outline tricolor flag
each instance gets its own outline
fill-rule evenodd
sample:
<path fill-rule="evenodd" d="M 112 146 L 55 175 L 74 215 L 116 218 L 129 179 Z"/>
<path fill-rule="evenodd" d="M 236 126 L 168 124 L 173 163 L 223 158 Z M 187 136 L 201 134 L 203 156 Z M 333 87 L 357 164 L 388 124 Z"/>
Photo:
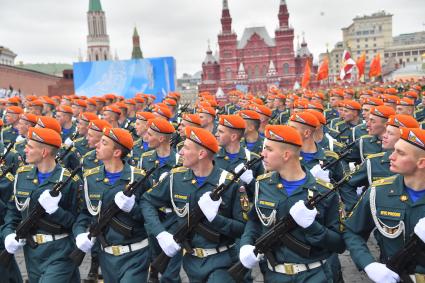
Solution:
<path fill-rule="evenodd" d="M 345 49 L 342 58 L 342 67 L 340 73 L 340 77 L 339 75 L 340 80 L 343 80 L 351 78 L 351 72 L 353 71 L 353 67 L 357 64 L 356 63 L 351 57 L 350 53 L 346 50 Z"/>

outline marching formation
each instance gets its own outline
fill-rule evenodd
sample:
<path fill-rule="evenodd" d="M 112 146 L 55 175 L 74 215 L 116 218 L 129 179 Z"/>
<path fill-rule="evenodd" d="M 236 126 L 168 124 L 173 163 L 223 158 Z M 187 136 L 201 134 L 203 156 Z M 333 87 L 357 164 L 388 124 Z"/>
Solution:
<path fill-rule="evenodd" d="M 123 282 L 179 283 L 182 267 L 191 282 L 252 282 L 251 270 L 258 265 L 265 282 L 345 282 L 338 255 L 348 250 L 356 266 L 375 282 L 425 282 L 425 129 L 425 83 L 390 82 L 381 85 L 370 84 L 355 88 L 337 87 L 314 91 L 287 91 L 272 89 L 265 95 L 230 91 L 227 105 L 209 93 L 199 93 L 198 100 L 192 104 L 182 104 L 180 93 L 170 93 L 159 103 L 154 95 L 136 94 L 132 99 L 110 94 L 88 97 L 74 95 L 59 97 L 14 96 L 1 101 L 0 186 L 1 239 L 0 244 L 0 282 L 23 282 L 14 254 L 22 248 L 30 282 L 82 282 L 78 267 L 87 253 L 91 253 L 91 267 L 86 281 Z M 375 259 L 366 244 L 372 233 L 377 242 L 380 254 Z"/>

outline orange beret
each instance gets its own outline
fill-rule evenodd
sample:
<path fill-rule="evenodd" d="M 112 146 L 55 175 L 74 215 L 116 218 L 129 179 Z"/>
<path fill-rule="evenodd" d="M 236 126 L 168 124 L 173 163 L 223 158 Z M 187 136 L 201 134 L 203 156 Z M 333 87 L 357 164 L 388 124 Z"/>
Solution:
<path fill-rule="evenodd" d="M 185 132 L 186 138 L 203 147 L 213 152 L 213 153 L 217 153 L 219 149 L 218 141 L 217 140 L 213 134 L 209 131 L 205 129 L 197 127 L 193 127 L 189 126 L 185 128 Z"/>
<path fill-rule="evenodd" d="M 184 114 L 182 118 L 184 120 L 191 123 L 195 124 L 199 126 L 201 126 L 201 120 L 199 114 Z"/>
<path fill-rule="evenodd" d="M 107 128 L 112 128 L 112 127 L 107 121 L 99 119 L 95 119 L 90 121 L 88 128 L 94 130 L 94 131 L 103 132 L 104 129 Z"/>
<path fill-rule="evenodd" d="M 8 98 L 7 102 L 10 104 L 19 104 L 21 103 L 21 99 L 19 97 L 16 96 Z"/>
<path fill-rule="evenodd" d="M 7 113 L 16 114 L 22 114 L 24 112 L 22 108 L 17 106 L 11 106 L 7 107 Z"/>
<path fill-rule="evenodd" d="M 123 102 L 121 101 L 114 104 L 120 109 L 123 109 L 128 110 L 128 106 Z"/>
<path fill-rule="evenodd" d="M 420 126 L 417 120 L 413 117 L 409 115 L 401 114 L 397 114 L 390 117 L 387 122 L 387 125 L 390 125 L 398 128 L 402 127 L 407 128 L 419 128 Z"/>
<path fill-rule="evenodd" d="M 284 100 L 286 99 L 286 96 L 283 94 L 277 94 L 275 97 L 275 99 L 279 99 Z"/>
<path fill-rule="evenodd" d="M 99 118 L 95 113 L 89 112 L 82 112 L 84 113 L 80 113 L 80 117 L 79 118 L 87 122 L 89 122 L 96 119 L 100 119 Z"/>
<path fill-rule="evenodd" d="M 145 101 L 146 100 L 142 97 L 137 96 L 137 97 L 134 98 L 135 102 L 138 103 L 144 103 Z"/>
<path fill-rule="evenodd" d="M 405 97 L 401 98 L 401 99 L 397 101 L 397 105 L 406 106 L 415 106 L 415 104 L 414 100 L 411 99 L 406 97 Z"/>
<path fill-rule="evenodd" d="M 97 106 L 97 102 L 95 98 L 90 98 L 86 100 L 88 106 L 89 104 L 95 106 Z"/>
<path fill-rule="evenodd" d="M 177 105 L 176 101 L 173 99 L 168 98 L 164 100 L 164 103 L 169 106 L 173 106 L 173 107 Z"/>
<path fill-rule="evenodd" d="M 28 133 L 28 138 L 31 140 L 44 144 L 58 148 L 60 148 L 62 143 L 61 135 L 55 131 L 51 129 L 47 128 L 40 128 L 30 127 Z"/>
<path fill-rule="evenodd" d="M 24 120 L 35 125 L 37 122 L 37 118 L 39 118 L 35 115 L 31 113 L 22 113 L 20 117 L 20 119 Z"/>
<path fill-rule="evenodd" d="M 216 116 L 216 112 L 215 112 L 214 108 L 213 108 L 209 106 L 201 106 L 198 110 L 198 111 L 196 112 L 201 113 L 209 114 L 215 117 Z"/>
<path fill-rule="evenodd" d="M 408 92 L 407 90 L 404 94 L 406 98 L 407 97 L 411 98 L 415 100 L 418 98 L 418 93 L 416 91 L 410 90 Z"/>
<path fill-rule="evenodd" d="M 104 97 L 105 99 L 109 100 L 113 100 L 117 97 L 113 94 L 105 94 Z"/>
<path fill-rule="evenodd" d="M 313 97 L 318 98 L 322 100 L 326 99 L 325 98 L 324 94 L 320 92 L 315 92 L 314 94 L 313 92 Z"/>
<path fill-rule="evenodd" d="M 252 98 L 252 102 L 257 104 L 260 105 L 264 105 L 264 103 L 262 99 L 258 98 L 254 98 L 253 100 Z"/>
<path fill-rule="evenodd" d="M 105 127 L 103 131 L 104 135 L 109 138 L 113 140 L 116 143 L 131 151 L 133 147 L 133 140 L 132 136 L 129 131 L 119 128 L 113 128 Z"/>
<path fill-rule="evenodd" d="M 238 113 L 243 119 L 252 120 L 260 120 L 260 118 L 261 118 L 259 113 L 253 110 L 242 110 Z"/>
<path fill-rule="evenodd" d="M 246 123 L 242 117 L 238 115 L 221 115 L 219 118 L 219 124 L 225 126 L 229 128 L 236 129 L 245 129 L 246 127 Z"/>
<path fill-rule="evenodd" d="M 95 97 L 94 100 L 95 98 L 96 102 L 101 102 L 106 103 L 106 99 L 103 97 Z"/>
<path fill-rule="evenodd" d="M 154 110 L 153 108 L 153 113 L 156 113 L 167 119 L 171 119 L 172 117 L 172 113 L 170 109 L 166 106 L 158 105 L 159 104 L 155 105 Z"/>
<path fill-rule="evenodd" d="M 74 101 L 73 99 L 72 105 L 74 105 L 85 108 L 87 107 L 87 102 L 85 100 L 79 99 L 75 99 Z"/>
<path fill-rule="evenodd" d="M 323 111 L 324 109 L 323 105 L 321 103 L 317 102 L 309 102 L 307 106 L 308 109 L 313 109 Z"/>
<path fill-rule="evenodd" d="M 29 104 L 30 107 L 43 107 L 43 102 L 37 99 L 33 99 L 35 100 L 32 100 Z"/>
<path fill-rule="evenodd" d="M 155 117 L 155 115 L 151 112 L 143 111 L 145 112 L 137 112 L 136 115 L 136 119 L 146 121 L 150 119 L 156 118 Z"/>
<path fill-rule="evenodd" d="M 262 114 L 268 117 L 271 117 L 272 113 L 272 111 L 269 107 L 262 105 L 256 105 L 252 107 L 252 110 L 260 114 Z"/>
<path fill-rule="evenodd" d="M 136 105 L 136 101 L 133 99 L 126 99 L 124 102 L 125 104 L 130 105 Z"/>
<path fill-rule="evenodd" d="M 423 130 L 419 128 L 400 128 L 401 132 L 401 136 L 400 138 L 415 146 L 419 147 L 420 149 L 425 150 L 425 130 Z"/>
<path fill-rule="evenodd" d="M 294 128 L 289 126 L 283 125 L 267 125 L 265 128 L 265 137 L 270 140 L 273 141 L 285 143 L 301 147 L 302 145 L 302 141 L 300 133 Z"/>
<path fill-rule="evenodd" d="M 289 120 L 295 122 L 297 122 L 315 128 L 319 126 L 320 124 L 319 120 L 316 117 L 316 116 L 308 112 L 304 111 L 304 112 L 295 113 L 291 115 Z"/>
<path fill-rule="evenodd" d="M 320 124 L 325 125 L 326 125 L 326 118 L 323 114 L 323 113 L 313 109 L 308 109 L 305 111 L 312 114 L 319 120 Z"/>
<path fill-rule="evenodd" d="M 380 106 L 376 106 L 371 108 L 370 114 L 386 119 L 387 119 L 391 116 L 396 114 L 394 109 L 393 108 L 389 106 L 382 105 Z"/>
<path fill-rule="evenodd" d="M 330 92 L 330 97 L 339 97 L 343 98 L 344 96 L 344 91 L 340 89 L 335 89 Z"/>
<path fill-rule="evenodd" d="M 309 102 L 307 100 L 303 99 L 299 99 L 295 101 L 294 102 L 294 108 L 301 109 L 308 109 L 308 106 Z"/>
<path fill-rule="evenodd" d="M 4 124 L 3 120 L 1 118 L 0 120 L 0 126 L 1 128 Z"/>
<path fill-rule="evenodd" d="M 105 106 L 103 109 L 104 113 L 106 111 L 112 112 L 116 114 L 121 115 L 121 111 L 120 108 L 114 105 L 107 105 L 109 106 Z"/>
<path fill-rule="evenodd" d="M 397 90 L 394 88 L 389 88 L 385 90 L 385 93 L 395 95 L 393 94 L 397 94 Z"/>
<path fill-rule="evenodd" d="M 61 134 L 61 126 L 60 124 L 55 118 L 51 117 L 43 116 L 39 116 L 37 120 L 37 125 L 43 128 L 48 128 L 53 130 L 60 134 Z"/>
<path fill-rule="evenodd" d="M 61 112 L 69 114 L 73 115 L 71 114 L 73 114 L 72 109 L 70 106 L 65 105 L 61 105 L 57 108 L 57 112 Z"/>
<path fill-rule="evenodd" d="M 363 100 L 363 104 L 371 105 L 374 106 L 378 106 L 383 105 L 383 103 L 382 99 L 377 98 L 373 97 L 368 97 Z"/>
<path fill-rule="evenodd" d="M 53 99 L 48 97 L 44 97 L 43 100 L 45 103 L 53 106 L 56 106 L 56 104 Z"/>
<path fill-rule="evenodd" d="M 156 118 L 148 120 L 148 127 L 154 131 L 163 134 L 171 134 L 175 132 L 175 130 L 171 123 L 169 123 L 166 119 L 158 117 L 159 118 Z"/>
<path fill-rule="evenodd" d="M 344 100 L 344 102 L 343 107 L 351 110 L 361 110 L 361 105 L 357 101 L 351 100 Z"/>
<path fill-rule="evenodd" d="M 389 103 L 397 104 L 399 100 L 399 97 L 394 95 L 383 95 L 383 101 Z"/>

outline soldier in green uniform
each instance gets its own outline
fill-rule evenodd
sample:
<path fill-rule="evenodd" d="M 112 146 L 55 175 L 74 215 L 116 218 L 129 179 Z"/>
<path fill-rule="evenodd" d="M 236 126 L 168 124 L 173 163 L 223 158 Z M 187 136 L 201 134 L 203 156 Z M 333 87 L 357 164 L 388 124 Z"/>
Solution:
<path fill-rule="evenodd" d="M 144 136 L 147 130 L 147 121 L 155 117 L 153 113 L 149 112 L 142 112 L 136 112 L 136 119 L 134 127 L 135 129 L 135 133 L 138 138 L 134 143 L 134 146 L 130 154 L 129 163 L 135 167 L 139 163 L 140 157 L 143 153 L 149 150 L 148 142 L 145 140 Z"/>
<path fill-rule="evenodd" d="M 290 110 L 286 108 L 286 96 L 282 94 L 277 94 L 274 101 L 274 105 L 275 109 L 273 110 L 272 115 L 270 120 L 270 124 L 282 124 L 280 125 L 286 124 L 289 118 L 290 114 Z"/>
<path fill-rule="evenodd" d="M 19 156 L 20 163 L 24 163 L 25 161 L 25 155 L 24 150 L 26 146 L 27 142 L 27 139 L 26 139 L 28 132 L 29 127 L 33 127 L 36 125 L 37 121 L 37 116 L 33 114 L 29 113 L 24 113 L 22 114 L 21 114 L 19 123 L 17 127 L 19 132 L 19 135 L 24 138 L 19 141 L 15 142 L 14 148 L 17 152 Z"/>
<path fill-rule="evenodd" d="M 323 114 L 325 115 L 327 121 L 331 121 L 332 119 L 337 118 L 339 117 L 339 113 L 337 109 L 338 107 L 339 102 L 343 100 L 343 93 L 339 93 L 339 92 L 335 90 L 336 91 L 331 91 L 329 95 L 330 108 L 325 109 Z"/>
<path fill-rule="evenodd" d="M 121 111 L 117 106 L 113 105 L 108 105 L 103 108 L 102 119 L 103 119 L 108 122 L 111 126 L 115 128 L 119 128 L 119 125 L 118 120 L 121 114 Z"/>
<path fill-rule="evenodd" d="M 18 137 L 18 131 L 17 126 L 19 122 L 20 118 L 20 116 L 23 112 L 23 109 L 17 106 L 10 106 L 6 109 L 5 124 L 8 126 L 3 126 L 0 133 L 0 137 L 1 143 L 2 141 L 5 146 L 7 146 L 11 143 L 15 142 L 17 137 Z"/>
<path fill-rule="evenodd" d="M 77 247 L 84 252 L 89 252 L 95 243 L 95 239 L 89 239 L 87 229 L 92 222 L 97 220 L 97 215 L 101 215 L 108 206 L 115 203 L 121 210 L 97 239 L 102 246 L 98 256 L 103 277 L 106 282 L 146 282 L 149 263 L 149 252 L 147 235 L 144 228 L 143 217 L 141 213 L 140 198 L 144 189 L 139 189 L 130 198 L 124 195 L 123 190 L 128 184 L 134 182 L 143 177 L 144 172 L 140 169 L 134 167 L 125 162 L 124 158 L 133 147 L 133 141 L 131 135 L 128 131 L 118 128 L 104 128 L 104 134 L 96 147 L 96 156 L 104 164 L 84 172 L 84 195 L 85 201 L 81 208 L 80 213 L 74 226 Z"/>
<path fill-rule="evenodd" d="M 359 190 L 367 189 L 374 182 L 383 178 L 390 176 L 394 174 L 389 170 L 390 163 L 389 156 L 393 152 L 395 143 L 397 142 L 400 137 L 400 127 L 414 128 L 418 128 L 419 126 L 418 122 L 411 116 L 405 115 L 394 115 L 389 118 L 387 124 L 385 132 L 382 138 L 382 148 L 383 152 L 369 155 L 361 165 L 357 167 L 356 171 L 352 173 L 349 181 L 341 187 L 339 191 L 344 203 L 346 211 L 351 211 L 355 204 L 357 203 L 358 199 Z"/>
<path fill-rule="evenodd" d="M 87 139 L 86 137 L 88 132 L 88 128 L 90 121 L 97 119 L 98 119 L 97 115 L 93 113 L 89 112 L 84 112 L 82 113 L 81 113 L 77 121 L 77 131 L 79 136 L 80 137 L 74 140 L 73 141 L 73 145 L 78 153 L 78 156 L 81 157 L 85 155 L 89 150 L 88 146 L 87 145 Z"/>
<path fill-rule="evenodd" d="M 76 129 L 76 127 L 72 119 L 73 112 L 71 106 L 62 105 L 57 108 L 56 117 L 61 127 L 62 132 L 61 136 L 62 136 L 63 143 L 67 145 L 71 145 L 72 141 L 71 138 L 74 133 Z"/>
<path fill-rule="evenodd" d="M 83 171 L 99 166 L 102 162 L 97 158 L 95 149 L 97 143 L 99 143 L 103 135 L 103 130 L 106 128 L 111 128 L 111 126 L 108 122 L 104 120 L 97 119 L 93 120 L 89 123 L 87 135 L 87 145 L 90 151 L 83 156 L 80 161 L 83 167 Z"/>
<path fill-rule="evenodd" d="M 365 98 L 362 105 L 362 112 L 363 122 L 360 124 L 352 128 L 352 134 L 353 138 L 352 139 L 353 141 L 359 139 L 360 137 L 368 134 L 367 126 L 366 124 L 369 119 L 369 116 L 371 108 L 383 105 L 383 101 L 381 99 L 370 97 L 372 98 Z"/>
<path fill-rule="evenodd" d="M 343 103 L 343 110 L 342 121 L 335 124 L 335 128 L 339 133 L 336 139 L 341 142 L 347 144 L 353 142 L 352 136 L 351 132 L 353 127 L 361 123 L 360 115 L 361 107 L 360 103 L 352 100 L 345 100 Z"/>
<path fill-rule="evenodd" d="M 201 127 L 201 122 L 200 115 L 198 114 L 193 114 L 185 113 L 187 114 L 183 114 L 182 120 L 177 130 L 179 134 L 181 141 L 177 144 L 175 148 L 176 152 L 180 152 L 184 144 L 184 139 L 186 138 L 185 133 L 185 128 L 189 126 L 192 127 Z"/>
<path fill-rule="evenodd" d="M 263 105 L 257 105 L 259 104 L 251 106 L 251 110 L 252 110 L 260 114 L 260 125 L 258 130 L 260 137 L 264 138 L 264 135 L 265 127 L 269 124 L 270 118 L 272 114 L 272 110 L 268 107 Z"/>
<path fill-rule="evenodd" d="M 425 130 L 415 129 L 401 128 L 401 137 L 395 145 L 394 151 L 390 156 L 390 170 L 397 175 L 374 182 L 357 204 L 352 213 L 345 222 L 345 228 L 344 239 L 351 256 L 358 268 L 365 271 L 374 282 L 398 282 L 400 279 L 398 274 L 388 268 L 385 264 L 409 239 L 414 232 L 424 243 L 425 241 L 425 136 Z M 379 260 L 375 259 L 367 246 L 366 241 L 372 230 L 376 230 L 374 235 L 377 240 L 381 252 Z M 420 265 L 412 266 L 412 282 L 423 282 L 425 278 L 425 267 Z"/>
<path fill-rule="evenodd" d="M 77 215 L 77 194 L 80 180 L 77 175 L 60 193 L 57 197 L 52 197 L 49 192 L 55 184 L 70 175 L 68 171 L 55 162 L 56 152 L 62 144 L 60 134 L 50 129 L 35 128 L 31 127 L 28 133 L 28 142 L 25 150 L 27 163 L 32 164 L 19 168 L 14 183 L 14 195 L 9 201 L 2 231 L 5 238 L 5 248 L 10 254 L 15 254 L 19 247 L 24 246 L 24 256 L 30 282 L 79 282 L 80 278 L 78 268 L 68 256 L 74 248 L 74 244 L 70 234 Z M 43 207 L 46 213 L 41 219 L 30 236 L 34 242 L 39 245 L 35 248 L 31 248 L 22 240 L 17 241 L 15 231 L 17 225 L 38 203 Z"/>
<path fill-rule="evenodd" d="M 241 145 L 244 149 L 245 147 L 252 152 L 258 154 L 262 151 L 264 138 L 260 136 L 259 132 L 260 122 L 261 117 L 259 113 L 253 110 L 239 110 L 239 115 L 244 119 L 246 123 L 246 127 L 244 132 L 244 136 L 241 141 Z"/>
<path fill-rule="evenodd" d="M 143 213 L 149 233 L 155 236 L 161 248 L 168 256 L 172 257 L 179 253 L 181 248 L 175 241 L 172 234 L 177 226 L 186 222 L 190 208 L 197 202 L 206 218 L 202 223 L 210 232 L 220 234 L 218 242 L 209 240 L 196 230 L 189 240 L 194 251 L 193 255 L 186 252 L 183 257 L 183 267 L 191 282 L 233 282 L 226 270 L 236 261 L 235 239 L 240 237 L 244 228 L 243 212 L 249 209 L 246 194 L 241 193 L 236 184 L 224 192 L 218 201 L 213 201 L 209 195 L 210 191 L 220 184 L 229 182 L 234 176 L 213 163 L 213 155 L 218 152 L 218 142 L 211 133 L 204 129 L 199 128 L 187 127 L 185 143 L 180 153 L 183 159 L 183 167 L 175 168 L 155 186 L 144 194 L 142 204 Z M 177 219 L 177 224 L 167 231 L 157 214 L 160 207 L 172 207 Z"/>
<path fill-rule="evenodd" d="M 396 109 L 396 113 L 398 114 L 402 114 L 414 116 L 415 114 L 415 101 L 409 98 L 405 97 L 404 97 L 397 101 Z"/>
<path fill-rule="evenodd" d="M 216 113 L 213 107 L 200 107 L 197 111 L 200 117 L 201 121 L 201 126 L 202 128 L 207 130 L 214 134 L 217 130 L 217 126 L 215 122 Z"/>
<path fill-rule="evenodd" d="M 266 128 L 266 138 L 263 153 L 265 168 L 270 172 L 257 178 L 256 185 L 254 206 L 249 213 L 249 219 L 241 239 L 241 248 L 239 254 L 240 261 L 247 268 L 253 268 L 262 257 L 253 253 L 255 240 L 270 228 L 280 218 L 291 215 L 299 226 L 290 234 L 300 241 L 311 247 L 312 251 L 310 258 L 306 258 L 287 248 L 283 242 L 281 246 L 276 246 L 272 252 L 278 264 L 273 267 L 267 259 L 268 267 L 265 278 L 265 282 L 332 282 L 332 276 L 327 259 L 335 252 L 341 253 L 344 249 L 344 244 L 339 229 L 338 195 L 334 193 L 313 209 L 308 209 L 304 203 L 308 198 L 320 193 L 325 193 L 332 188 L 330 184 L 315 178 L 307 171 L 303 169 L 299 161 L 302 142 L 301 136 L 296 129 L 288 126 L 278 125 L 271 125 Z"/>

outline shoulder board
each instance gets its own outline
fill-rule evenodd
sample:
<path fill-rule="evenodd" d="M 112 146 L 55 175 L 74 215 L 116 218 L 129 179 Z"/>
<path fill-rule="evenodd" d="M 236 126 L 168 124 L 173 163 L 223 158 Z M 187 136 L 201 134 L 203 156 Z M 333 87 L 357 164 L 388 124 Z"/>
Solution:
<path fill-rule="evenodd" d="M 84 177 L 85 177 L 98 173 L 100 170 L 100 166 L 96 167 L 95 167 L 91 169 L 85 171 L 84 173 Z"/>
<path fill-rule="evenodd" d="M 394 180 L 397 176 L 395 175 L 393 176 L 392 176 L 385 178 L 380 179 L 372 183 L 372 186 L 381 186 L 383 185 L 392 184 Z"/>
<path fill-rule="evenodd" d="M 184 143 L 184 141 L 182 141 L 178 143 L 177 146 L 183 145 Z"/>
<path fill-rule="evenodd" d="M 316 182 L 322 186 L 330 190 L 333 189 L 333 185 L 330 183 L 323 180 L 319 178 L 316 178 Z"/>
<path fill-rule="evenodd" d="M 15 180 L 13 175 L 9 172 L 4 176 L 12 182 Z"/>
<path fill-rule="evenodd" d="M 344 144 L 335 140 L 334 141 L 334 145 L 336 145 L 336 146 L 341 148 L 345 147 Z"/>
<path fill-rule="evenodd" d="M 76 139 L 75 138 L 74 143 L 78 142 L 83 141 L 84 137 L 81 137 Z"/>
<path fill-rule="evenodd" d="M 15 146 L 18 145 L 19 145 L 25 142 L 27 140 L 23 140 L 15 142 Z"/>
<path fill-rule="evenodd" d="M 155 150 L 151 150 L 143 153 L 142 154 L 143 157 L 150 156 L 154 154 Z"/>
<path fill-rule="evenodd" d="M 65 169 L 64 174 L 65 177 L 69 177 L 71 174 L 71 172 L 67 169 Z M 76 182 L 81 179 L 79 177 L 78 175 L 77 175 L 76 175 L 71 179 Z"/>
<path fill-rule="evenodd" d="M 366 134 L 367 135 L 362 135 L 361 138 L 364 139 L 368 139 L 374 137 L 372 135 Z"/>
<path fill-rule="evenodd" d="M 334 125 L 337 126 L 342 124 L 345 122 L 342 120 L 340 121 L 339 121 Z M 336 119 L 337 119 L 337 118 L 336 117 Z"/>
<path fill-rule="evenodd" d="M 258 181 L 269 178 L 272 176 L 273 172 L 268 172 L 270 173 L 263 174 L 258 176 L 256 180 Z"/>
<path fill-rule="evenodd" d="M 5 127 L 1 130 L 5 131 L 10 129 L 11 127 L 11 125 Z"/>
<path fill-rule="evenodd" d="M 181 166 L 176 168 L 175 168 L 171 170 L 171 173 L 179 173 L 188 171 L 188 168 Z"/>
<path fill-rule="evenodd" d="M 135 167 L 134 169 L 134 173 L 140 175 L 145 175 L 144 169 L 143 171 L 141 168 L 139 168 Z"/>
<path fill-rule="evenodd" d="M 340 156 L 336 153 L 335 152 L 326 150 L 325 152 L 325 156 L 330 157 L 334 157 L 332 158 L 338 159 L 339 157 Z"/>
<path fill-rule="evenodd" d="M 77 151 L 76 150 L 75 146 L 73 146 L 70 151 L 73 152 Z"/>
<path fill-rule="evenodd" d="M 91 151 L 90 151 L 84 154 L 83 157 L 84 158 L 90 155 L 94 150 L 93 150 Z"/>
<path fill-rule="evenodd" d="M 26 166 L 19 167 L 17 171 L 17 173 L 26 172 L 31 171 L 33 169 L 33 165 L 24 165 Z"/>
<path fill-rule="evenodd" d="M 142 139 L 141 141 L 141 139 L 137 139 L 134 143 L 134 145 L 138 145 L 141 144 Z"/>
<path fill-rule="evenodd" d="M 251 153 L 251 157 L 257 158 L 261 156 L 260 155 L 252 151 L 250 151 Z"/>
<path fill-rule="evenodd" d="M 19 153 L 13 148 L 9 151 L 13 153 Z"/>
<path fill-rule="evenodd" d="M 381 153 L 377 153 L 368 155 L 368 158 L 371 159 L 372 158 L 381 157 L 385 155 L 385 152 L 379 152 Z"/>

